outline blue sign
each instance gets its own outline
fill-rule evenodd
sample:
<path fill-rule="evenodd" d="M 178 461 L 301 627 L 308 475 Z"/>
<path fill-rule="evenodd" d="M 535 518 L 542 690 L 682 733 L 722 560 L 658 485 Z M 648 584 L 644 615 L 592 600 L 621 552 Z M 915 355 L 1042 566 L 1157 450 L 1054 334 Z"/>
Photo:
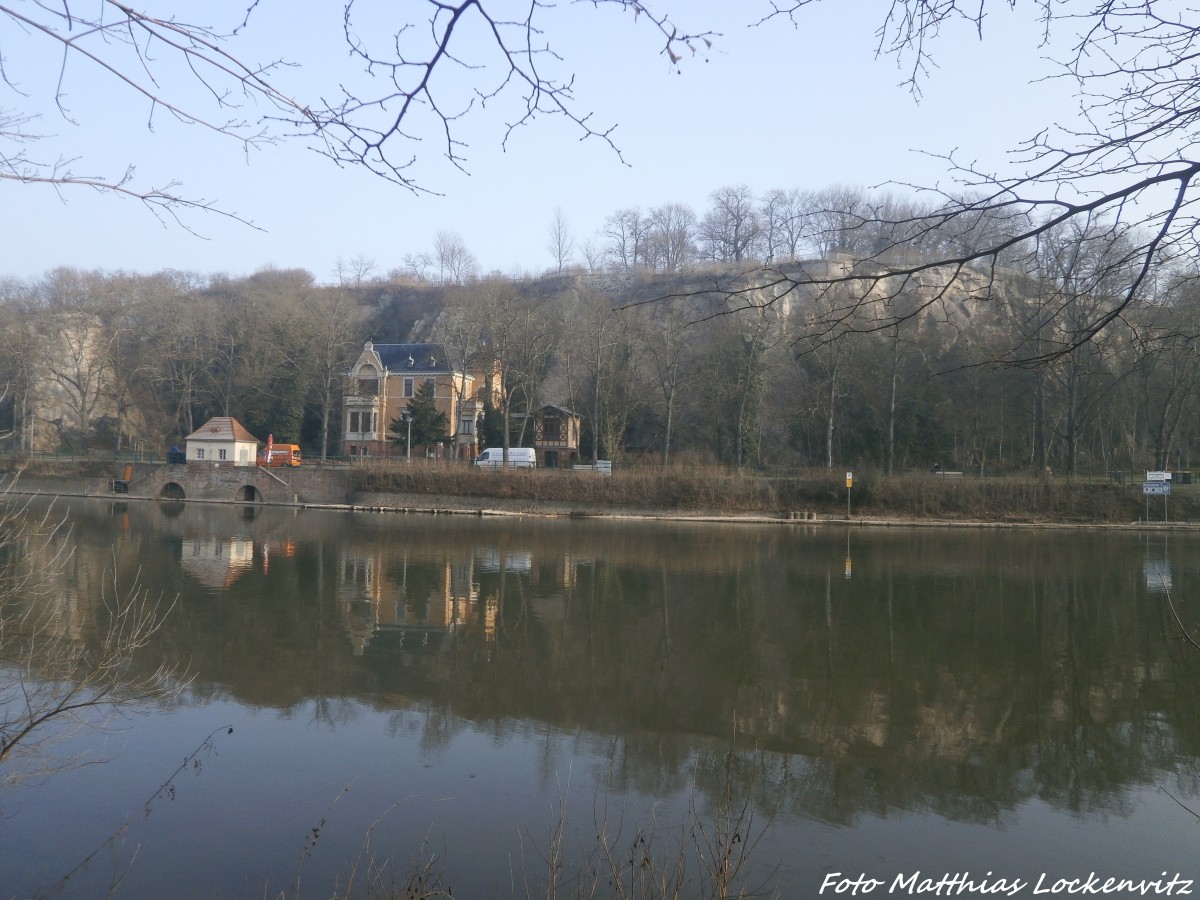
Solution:
<path fill-rule="evenodd" d="M 1171 482 L 1167 481 L 1158 482 L 1156 481 L 1145 481 L 1142 486 L 1142 491 L 1144 495 L 1169 495 L 1171 491 Z"/>

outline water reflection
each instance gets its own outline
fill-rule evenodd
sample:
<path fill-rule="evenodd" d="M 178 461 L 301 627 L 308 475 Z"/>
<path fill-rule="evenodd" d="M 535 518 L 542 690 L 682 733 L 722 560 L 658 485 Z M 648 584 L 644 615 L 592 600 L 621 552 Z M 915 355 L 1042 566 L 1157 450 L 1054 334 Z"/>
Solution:
<path fill-rule="evenodd" d="M 291 716 L 303 708 L 330 732 L 357 728 L 371 710 L 387 717 L 392 740 L 415 739 L 425 765 L 432 765 L 473 729 L 504 743 L 547 730 L 572 737 L 568 756 L 592 761 L 588 776 L 620 795 L 677 796 L 694 788 L 711 801 L 732 790 L 774 811 L 781 836 L 814 822 L 841 829 L 850 855 L 886 852 L 870 845 L 870 821 L 915 815 L 972 825 L 1012 824 L 1031 803 L 1089 821 L 1138 815 L 1140 788 L 1164 785 L 1184 801 L 1198 795 L 1200 653 L 1182 641 L 1161 595 L 1169 587 L 1185 622 L 1197 622 L 1197 538 L 1105 533 L 794 530 L 352 514 L 191 506 L 168 517 L 157 503 L 75 510 L 73 566 L 63 576 L 64 624 L 87 640 L 95 580 L 109 566 L 123 579 L 139 568 L 144 580 L 181 599 L 155 650 L 186 649 L 197 693 Z M 1084 843 L 1062 849 L 1084 868 L 1097 865 Z M 1062 823 L 1049 815 L 1045 838 L 1062 844 Z"/>

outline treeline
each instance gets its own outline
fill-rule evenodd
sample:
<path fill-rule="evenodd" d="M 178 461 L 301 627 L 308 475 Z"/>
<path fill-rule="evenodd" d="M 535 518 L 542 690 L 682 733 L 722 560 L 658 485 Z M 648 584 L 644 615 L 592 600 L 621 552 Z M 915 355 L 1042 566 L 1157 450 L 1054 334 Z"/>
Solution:
<path fill-rule="evenodd" d="M 709 267 L 848 256 L 861 260 L 929 257 L 933 254 L 956 255 L 990 242 L 1000 242 L 1031 224 L 1026 217 L 997 212 L 946 216 L 945 210 L 898 196 L 868 192 L 855 186 L 834 186 L 818 190 L 776 189 L 757 194 L 744 185 L 723 187 L 710 193 L 708 208 L 698 211 L 688 203 L 675 202 L 644 208 L 637 206 L 616 210 L 590 235 L 575 232 L 565 211 L 557 209 L 547 229 L 545 248 L 552 262 L 547 274 L 617 272 L 683 273 Z M 402 265 L 390 269 L 381 281 L 458 284 L 481 278 L 480 264 L 460 234 L 442 230 L 428 250 L 404 255 Z M 361 284 L 376 276 L 376 261 L 361 256 L 339 262 L 335 273 L 339 282 Z M 1016 246 L 1003 257 L 1014 260 L 1025 252 Z"/>
<path fill-rule="evenodd" d="M 804 196 L 802 241 L 779 243 L 782 226 L 766 228 L 766 199 L 745 198 L 755 216 L 743 221 L 706 214 L 686 246 L 709 248 L 693 266 L 647 236 L 628 245 L 628 266 L 615 262 L 622 234 L 636 236 L 634 210 L 612 216 L 604 265 L 531 278 L 478 277 L 447 259 L 437 280 L 398 270 L 372 279 L 370 261 L 353 261 L 337 286 L 319 285 L 309 272 L 268 270 L 240 279 L 165 272 L 147 276 L 57 269 L 38 281 L 0 283 L 0 433 L 9 449 L 166 449 L 213 415 L 233 415 L 259 436 L 299 440 L 311 456 L 338 455 L 343 374 L 367 338 L 378 343 L 438 340 L 456 365 L 482 372 L 500 364 L 500 406 L 486 422 L 507 421 L 514 442 L 530 441 L 521 413 L 552 402 L 583 415 L 585 457 L 768 467 L 814 466 L 901 469 L 1105 471 L 1189 467 L 1200 407 L 1200 304 L 1189 273 L 1173 269 L 1124 305 L 1139 270 L 1126 238 L 1099 225 L 1087 232 L 1047 228 L 1034 245 L 1013 246 L 989 269 L 935 267 L 899 275 L 879 262 L 886 255 L 918 261 L 1004 232 L 1003 222 L 931 223 L 892 205 L 887 217 L 852 192 L 841 198 Z M 462 244 L 442 235 L 445 252 L 461 262 Z M 804 264 L 786 261 L 814 247 L 821 254 Z M 663 241 L 667 218 L 649 215 Z M 777 260 L 762 269 L 755 256 Z"/>
<path fill-rule="evenodd" d="M 358 301 L 346 291 L 316 287 L 309 272 L 265 271 L 243 280 L 175 272 L 139 275 L 58 269 L 34 283 L 5 283 L 0 308 L 0 382 L 7 388 L 0 411 L 0 429 L 11 448 L 29 450 L 129 449 L 135 444 L 157 453 L 180 440 L 213 415 L 234 415 L 256 434 L 308 435 L 314 451 L 329 450 L 325 436 L 335 439 L 341 377 L 349 354 L 369 324 Z"/>

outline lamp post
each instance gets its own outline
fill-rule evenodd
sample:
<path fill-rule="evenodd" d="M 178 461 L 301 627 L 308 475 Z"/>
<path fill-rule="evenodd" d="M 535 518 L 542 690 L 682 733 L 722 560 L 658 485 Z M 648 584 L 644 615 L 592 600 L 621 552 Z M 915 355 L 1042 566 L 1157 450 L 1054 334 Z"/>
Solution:
<path fill-rule="evenodd" d="M 406 445 L 406 452 L 405 457 L 407 463 L 411 458 L 411 442 L 412 420 L 412 413 L 410 409 L 404 409 L 401 414 L 407 426 Z"/>

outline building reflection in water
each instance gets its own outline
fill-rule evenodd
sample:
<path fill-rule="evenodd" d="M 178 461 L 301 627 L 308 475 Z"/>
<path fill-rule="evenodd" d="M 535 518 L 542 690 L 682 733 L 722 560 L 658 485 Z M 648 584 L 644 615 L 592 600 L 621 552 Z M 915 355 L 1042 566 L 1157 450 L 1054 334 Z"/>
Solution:
<path fill-rule="evenodd" d="M 532 550 L 503 551 L 493 547 L 481 547 L 469 553 L 411 556 L 404 547 L 344 547 L 339 554 L 338 610 L 357 655 L 364 656 L 434 652 L 455 635 L 480 637 L 488 652 L 495 641 L 502 600 L 502 581 L 513 578 L 529 582 L 534 576 Z M 575 567 L 569 557 L 556 569 L 558 589 L 569 588 L 576 580 Z M 483 579 L 490 585 L 485 593 L 480 589 Z"/>
<path fill-rule="evenodd" d="M 260 562 L 263 573 L 268 574 L 272 555 L 289 558 L 295 555 L 295 545 L 291 539 L 268 540 L 254 540 L 246 537 L 230 536 L 184 537 L 182 544 L 181 568 L 206 587 L 215 591 L 226 590 L 254 568 L 256 559 Z"/>
<path fill-rule="evenodd" d="M 428 652 L 436 649 L 450 635 L 483 619 L 483 629 L 494 633 L 495 611 L 493 603 L 489 622 L 488 604 L 484 602 L 482 614 L 478 584 L 474 581 L 471 560 L 459 560 L 457 564 L 449 558 L 411 560 L 403 549 L 394 555 L 382 550 L 372 553 L 359 548 L 346 548 L 341 552 L 339 563 L 338 606 L 357 655 L 387 655 Z"/>
<path fill-rule="evenodd" d="M 189 574 L 206 587 L 216 590 L 227 589 L 252 568 L 254 556 L 254 542 L 250 539 L 234 537 L 230 538 L 209 538 L 183 540 L 181 567 Z"/>

